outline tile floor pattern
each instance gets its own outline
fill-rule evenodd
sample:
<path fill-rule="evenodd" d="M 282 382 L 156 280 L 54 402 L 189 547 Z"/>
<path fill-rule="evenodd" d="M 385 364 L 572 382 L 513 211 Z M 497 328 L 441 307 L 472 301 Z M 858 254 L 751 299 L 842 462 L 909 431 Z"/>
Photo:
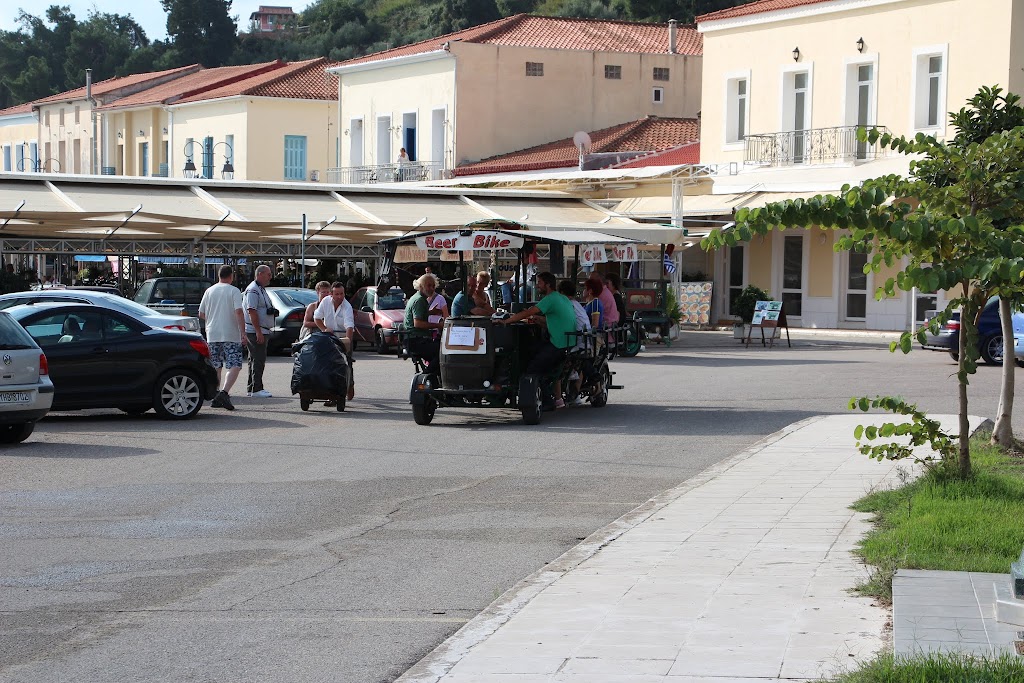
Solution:
<path fill-rule="evenodd" d="M 1024 640 L 1024 627 L 996 622 L 994 607 L 994 582 L 1008 583 L 1010 574 L 913 570 L 901 570 L 896 573 L 893 584 L 894 651 L 898 654 L 912 654 L 930 651 L 965 652 L 987 655 L 995 655 L 1014 652 L 1013 641 Z"/>
<path fill-rule="evenodd" d="M 847 507 L 875 487 L 897 482 L 897 464 L 867 459 L 855 449 L 854 426 L 883 416 L 839 415 L 809 419 L 715 468 L 714 476 L 699 477 L 666 494 L 669 502 L 536 592 L 491 633 L 471 644 L 452 648 L 460 633 L 401 678 L 401 682 L 486 683 L 550 682 L 565 683 L 745 683 L 767 679 L 810 680 L 847 669 L 856 662 L 881 651 L 888 611 L 848 592 L 868 571 L 850 552 L 869 526 L 866 516 Z"/>

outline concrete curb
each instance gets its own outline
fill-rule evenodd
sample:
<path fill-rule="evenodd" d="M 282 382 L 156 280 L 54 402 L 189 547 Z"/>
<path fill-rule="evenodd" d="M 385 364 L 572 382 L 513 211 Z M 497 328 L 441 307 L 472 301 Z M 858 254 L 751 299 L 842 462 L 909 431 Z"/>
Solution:
<path fill-rule="evenodd" d="M 791 433 L 827 416 L 823 415 L 804 419 L 763 438 L 739 453 L 702 471 L 681 484 L 654 497 L 592 534 L 551 562 L 514 585 L 480 613 L 404 673 L 395 683 L 436 683 L 452 669 L 470 650 L 493 634 L 543 590 L 628 531 L 654 515 L 660 510 L 686 493 L 704 484 L 755 455 L 760 451 Z"/>

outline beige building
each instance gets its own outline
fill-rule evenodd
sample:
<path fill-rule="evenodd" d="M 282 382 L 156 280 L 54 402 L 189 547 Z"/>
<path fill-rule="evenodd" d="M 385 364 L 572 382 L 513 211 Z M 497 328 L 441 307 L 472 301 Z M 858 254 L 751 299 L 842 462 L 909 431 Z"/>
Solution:
<path fill-rule="evenodd" d="M 338 77 L 339 127 L 342 131 L 339 168 L 333 175 L 342 183 L 381 180 L 379 167 L 395 163 L 405 147 L 417 179 L 435 177 L 458 165 L 571 136 L 575 131 L 599 129 L 653 115 L 664 117 L 695 117 L 700 107 L 701 69 L 701 39 L 693 28 L 669 25 L 515 15 L 492 23 L 341 63 L 327 70 Z"/>
<path fill-rule="evenodd" d="M 0 159 L 0 172 L 31 172 L 37 170 L 39 166 L 38 137 L 38 123 L 30 102 L 0 111 L 0 151 L 3 155 Z"/>
<path fill-rule="evenodd" d="M 104 159 L 115 175 L 221 178 L 309 181 L 317 179 L 333 159 L 332 150 L 336 149 L 336 99 L 324 70 L 327 64 L 323 58 L 288 64 L 278 61 L 252 65 L 205 69 L 175 81 L 111 102 L 99 108 L 105 133 Z"/>
<path fill-rule="evenodd" d="M 908 172 L 908 160 L 856 141 L 856 130 L 863 126 L 880 126 L 896 134 L 912 136 L 920 132 L 942 138 L 951 134 L 947 112 L 959 109 L 982 85 L 996 85 L 1016 93 L 1024 88 L 1024 6 L 1011 0 L 778 0 L 763 0 L 697 18 L 704 41 L 704 58 L 701 162 L 719 165 L 712 191 L 719 197 L 700 201 L 730 211 L 737 206 L 756 206 L 779 199 L 837 191 L 843 185 L 887 174 Z M 814 229 L 777 232 L 718 254 L 715 260 L 719 318 L 728 318 L 729 301 L 745 284 L 757 284 L 785 303 L 791 325 L 905 330 L 912 319 L 923 320 L 925 311 L 944 305 L 942 293 L 911 296 L 904 292 L 877 302 L 873 292 L 889 274 L 863 275 L 864 254 L 833 252 L 833 232 Z"/>

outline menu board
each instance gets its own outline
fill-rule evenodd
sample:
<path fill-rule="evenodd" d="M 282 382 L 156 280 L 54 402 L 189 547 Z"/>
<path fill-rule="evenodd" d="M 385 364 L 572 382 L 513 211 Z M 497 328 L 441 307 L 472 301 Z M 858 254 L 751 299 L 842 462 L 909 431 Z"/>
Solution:
<path fill-rule="evenodd" d="M 679 300 L 679 306 L 681 314 L 681 324 L 704 325 L 710 323 L 710 314 L 713 286 L 713 282 L 690 282 L 682 284 Z"/>
<path fill-rule="evenodd" d="M 776 327 L 779 325 L 782 308 L 782 301 L 756 301 L 755 306 L 754 315 L 751 323 L 753 326 Z"/>

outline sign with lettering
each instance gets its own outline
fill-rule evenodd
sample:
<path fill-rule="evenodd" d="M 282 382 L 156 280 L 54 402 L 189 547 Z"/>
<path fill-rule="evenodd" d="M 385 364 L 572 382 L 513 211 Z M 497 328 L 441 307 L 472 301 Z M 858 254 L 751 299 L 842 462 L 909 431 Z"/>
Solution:
<path fill-rule="evenodd" d="M 629 244 L 625 245 L 614 245 L 612 248 L 612 260 L 619 262 L 634 262 L 639 260 L 639 255 L 637 247 L 635 244 Z"/>
<path fill-rule="evenodd" d="M 459 251 L 480 250 L 517 249 L 522 247 L 524 243 L 524 238 L 490 231 L 475 231 L 465 236 L 457 232 L 449 233 L 440 233 L 417 237 L 416 242 L 417 247 L 421 249 L 435 249 Z"/>
<path fill-rule="evenodd" d="M 591 266 L 596 264 L 608 262 L 607 254 L 603 245 L 583 245 L 580 250 L 580 263 L 584 266 Z"/>

